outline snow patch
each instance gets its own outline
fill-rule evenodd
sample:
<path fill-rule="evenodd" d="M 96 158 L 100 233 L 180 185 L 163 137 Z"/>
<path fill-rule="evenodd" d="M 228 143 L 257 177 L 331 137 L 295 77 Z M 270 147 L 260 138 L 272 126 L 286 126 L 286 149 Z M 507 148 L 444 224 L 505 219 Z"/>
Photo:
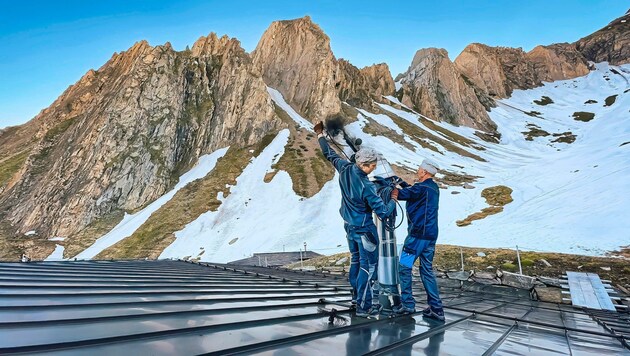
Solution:
<path fill-rule="evenodd" d="M 297 113 L 285 100 L 280 92 L 273 88 L 267 87 L 267 90 L 271 97 L 274 102 L 281 108 L 301 127 L 313 132 L 313 125 L 307 120 Z"/>
<path fill-rule="evenodd" d="M 56 244 L 56 248 L 55 249 L 44 261 L 63 261 L 63 253 L 65 249 L 64 246 L 62 246 L 58 244 Z"/>

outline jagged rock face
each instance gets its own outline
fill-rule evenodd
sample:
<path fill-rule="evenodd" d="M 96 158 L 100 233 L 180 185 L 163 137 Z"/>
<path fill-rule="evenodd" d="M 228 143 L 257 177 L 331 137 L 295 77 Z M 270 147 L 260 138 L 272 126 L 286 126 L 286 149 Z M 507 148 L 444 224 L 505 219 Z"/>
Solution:
<path fill-rule="evenodd" d="M 583 54 L 587 59 L 596 63 L 605 61 L 615 65 L 630 63 L 630 9 L 625 15 L 613 21 L 607 26 L 590 35 L 579 40 L 575 43 L 577 50 Z"/>
<path fill-rule="evenodd" d="M 507 97 L 505 85 L 506 79 L 505 73 L 501 69 L 502 65 L 499 56 L 493 51 L 491 47 L 476 43 L 467 46 L 454 61 L 456 68 L 469 79 L 473 80 L 476 85 L 493 97 Z"/>
<path fill-rule="evenodd" d="M 586 75 L 589 71 L 588 62 L 581 53 L 577 51 L 574 45 L 567 43 L 560 43 L 547 46 L 538 46 L 527 53 L 526 57 L 532 64 L 537 80 L 550 82 L 552 81 L 568 79 Z"/>
<path fill-rule="evenodd" d="M 504 98 L 510 96 L 513 90 L 518 88 L 521 89 L 537 87 L 540 83 L 535 74 L 532 63 L 527 59 L 526 54 L 521 48 L 493 47 L 477 43 L 467 46 L 455 60 L 455 64 L 460 71 L 473 82 L 482 89 L 486 91 L 491 97 Z"/>
<path fill-rule="evenodd" d="M 262 74 L 266 84 L 282 93 L 286 101 L 297 111 L 306 118 L 314 122 L 324 119 L 339 112 L 341 108 L 341 102 L 337 93 L 335 72 L 337 67 L 337 62 L 332 53 L 328 36 L 307 16 L 299 19 L 273 22 L 263 35 L 252 55 L 255 66 Z"/>
<path fill-rule="evenodd" d="M 396 89 L 387 64 L 379 64 L 359 69 L 345 60 L 339 59 L 336 73 L 338 93 L 340 99 L 354 106 L 367 108 L 371 106 L 373 100 L 380 100 L 383 95 L 392 95 Z"/>
<path fill-rule="evenodd" d="M 586 59 L 570 44 L 555 44 L 548 46 L 538 46 L 528 53 L 524 52 L 521 48 L 493 47 L 475 43 L 466 47 L 456 59 L 455 63 L 458 69 L 478 86 L 491 96 L 499 98 L 509 97 L 514 89 L 530 89 L 542 85 L 542 81 L 550 81 L 567 79 L 585 75 L 589 71 Z"/>
<path fill-rule="evenodd" d="M 340 59 L 338 62 L 338 66 L 336 69 L 336 74 L 338 93 L 340 99 L 354 106 L 364 106 L 371 101 L 369 90 L 370 85 L 366 76 L 356 67 L 344 59 Z"/>
<path fill-rule="evenodd" d="M 443 49 L 430 48 L 419 50 L 415 55 L 409 70 L 401 80 L 403 93 L 402 98 L 403 104 L 416 109 L 422 114 L 435 120 L 445 121 L 457 125 L 463 125 L 491 132 L 495 130 L 496 126 L 489 117 L 485 107 L 481 104 L 477 95 L 486 95 L 481 91 L 475 92 L 474 84 L 468 83 L 448 57 L 447 52 Z"/>
<path fill-rule="evenodd" d="M 28 159 L 18 182 L 0 196 L 0 209 L 21 231 L 36 230 L 43 236 L 65 236 L 80 230 L 96 218 L 116 210 L 135 210 L 156 199 L 173 186 L 179 175 L 193 164 L 199 156 L 221 147 L 252 144 L 282 125 L 275 112 L 261 77 L 254 72 L 252 62 L 236 40 L 212 36 L 198 40 L 191 51 L 175 52 L 170 45 L 151 47 L 144 40 L 121 54 L 117 54 L 97 71 L 90 71 L 56 101 L 33 120 L 38 123 L 40 141 Z"/>
<path fill-rule="evenodd" d="M 384 63 L 380 63 L 371 66 L 365 67 L 360 70 L 362 74 L 366 77 L 370 87 L 370 93 L 378 98 L 382 96 L 393 95 L 395 91 L 395 84 L 388 65 Z"/>

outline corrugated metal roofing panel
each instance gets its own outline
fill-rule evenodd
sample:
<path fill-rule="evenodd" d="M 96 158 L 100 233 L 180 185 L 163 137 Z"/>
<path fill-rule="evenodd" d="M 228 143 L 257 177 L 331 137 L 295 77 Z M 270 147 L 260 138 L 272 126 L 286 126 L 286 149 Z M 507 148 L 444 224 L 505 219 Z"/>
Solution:
<path fill-rule="evenodd" d="M 446 310 L 446 323 L 437 323 L 420 315 L 378 320 L 356 318 L 351 308 L 348 284 L 344 277 L 257 267 L 195 264 L 178 261 L 80 261 L 19 264 L 0 262 L 0 354 L 35 353 L 73 355 L 152 354 L 156 355 L 235 354 L 410 354 L 535 354 L 630 354 L 625 339 L 611 327 L 622 329 L 630 326 L 627 315 L 590 313 L 556 304 L 531 301 L 526 292 L 513 289 L 466 284 L 462 287 L 441 279 L 441 291 Z M 426 297 L 419 286 L 414 292 L 420 307 Z"/>

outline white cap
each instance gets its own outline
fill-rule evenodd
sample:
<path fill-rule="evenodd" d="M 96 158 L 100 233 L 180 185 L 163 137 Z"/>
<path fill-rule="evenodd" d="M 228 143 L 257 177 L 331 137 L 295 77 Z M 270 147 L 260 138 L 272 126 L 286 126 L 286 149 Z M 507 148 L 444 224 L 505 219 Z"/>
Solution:
<path fill-rule="evenodd" d="M 434 162 L 428 159 L 424 159 L 426 160 L 423 160 L 420 166 L 420 167 L 432 175 L 435 175 L 437 172 L 439 168 L 437 164 Z"/>
<path fill-rule="evenodd" d="M 372 148 L 368 147 L 362 147 L 355 155 L 355 159 L 357 163 L 361 164 L 368 163 L 372 163 L 377 161 L 379 156 L 377 152 L 377 151 Z"/>

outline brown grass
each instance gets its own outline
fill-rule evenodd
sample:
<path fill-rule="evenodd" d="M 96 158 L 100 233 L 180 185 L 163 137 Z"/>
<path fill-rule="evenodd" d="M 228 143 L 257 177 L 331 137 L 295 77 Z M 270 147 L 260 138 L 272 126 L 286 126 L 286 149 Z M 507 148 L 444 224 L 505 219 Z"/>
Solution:
<path fill-rule="evenodd" d="M 506 186 L 501 185 L 497 186 L 486 188 L 481 192 L 481 196 L 485 199 L 487 204 L 494 206 L 503 206 L 513 201 L 511 194 L 513 190 Z"/>
<path fill-rule="evenodd" d="M 574 112 L 572 116 L 573 116 L 574 120 L 585 122 L 592 121 L 590 120 L 594 119 L 595 115 L 594 113 L 586 112 Z"/>
<path fill-rule="evenodd" d="M 78 254 L 90 246 L 99 238 L 104 235 L 117 225 L 124 218 L 124 212 L 119 210 L 103 216 L 89 224 L 89 225 L 80 231 L 67 237 L 64 241 L 58 243 L 64 246 L 64 258 L 70 258 Z"/>
<path fill-rule="evenodd" d="M 313 196 L 321 190 L 325 183 L 332 179 L 334 175 L 334 168 L 325 158 L 321 152 L 317 138 L 314 134 L 306 130 L 296 128 L 292 119 L 280 108 L 276 106 L 276 113 L 283 121 L 287 123 L 290 131 L 290 136 L 283 154 L 275 165 L 271 166 L 275 171 L 268 172 L 263 179 L 267 183 L 273 179 L 279 170 L 286 171 L 291 178 L 293 191 L 300 196 L 308 198 Z"/>
<path fill-rule="evenodd" d="M 475 212 L 464 219 L 456 221 L 457 226 L 461 227 L 470 225 L 473 221 L 483 219 L 488 216 L 497 214 L 503 211 L 503 206 L 513 201 L 512 196 L 511 198 L 512 189 L 506 186 L 501 185 L 492 187 L 486 188 L 481 192 L 481 196 L 485 198 L 487 204 L 491 205 L 490 207 L 484 208 L 479 212 Z"/>
<path fill-rule="evenodd" d="M 0 191 L 3 186 L 19 171 L 28 157 L 30 153 L 30 149 L 28 149 L 17 153 L 13 155 L 0 160 Z"/>

